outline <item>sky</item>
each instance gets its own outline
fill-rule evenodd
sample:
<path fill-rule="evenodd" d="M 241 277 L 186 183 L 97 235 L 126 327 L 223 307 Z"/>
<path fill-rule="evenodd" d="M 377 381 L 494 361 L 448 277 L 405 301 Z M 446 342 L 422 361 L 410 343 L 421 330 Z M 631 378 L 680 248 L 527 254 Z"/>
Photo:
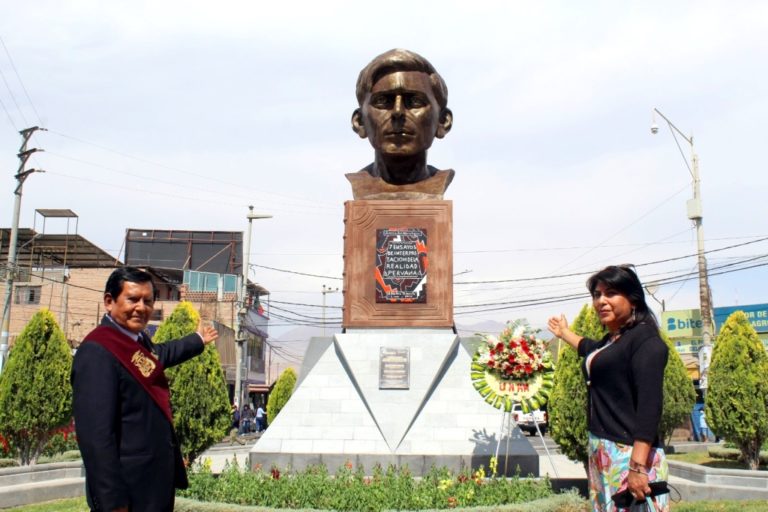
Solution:
<path fill-rule="evenodd" d="M 589 274 L 609 264 L 634 263 L 644 283 L 667 278 L 648 299 L 655 311 L 697 308 L 696 233 L 685 209 L 692 195 L 691 146 L 651 112 L 655 106 L 686 136 L 692 137 L 700 165 L 704 233 L 714 307 L 768 302 L 768 235 L 764 125 L 768 116 L 768 39 L 768 5 L 764 2 L 516 2 L 346 2 L 42 1 L 19 3 L 8 4 L 0 21 L 0 102 L 0 226 L 10 227 L 21 128 L 38 125 L 49 130 L 35 133 L 30 146 L 46 150 L 31 157 L 29 166 L 47 171 L 31 175 L 24 184 L 21 227 L 41 226 L 35 208 L 70 208 L 79 215 L 78 234 L 119 257 L 127 228 L 245 231 L 248 205 L 273 218 L 253 221 L 250 278 L 271 290 L 273 336 L 280 337 L 302 321 L 278 319 L 277 314 L 316 323 L 322 318 L 325 297 L 327 322 L 340 317 L 341 293 L 323 293 L 323 287 L 342 287 L 343 202 L 352 198 L 344 175 L 372 162 L 372 148 L 351 130 L 356 75 L 373 57 L 396 46 L 413 50 L 428 58 L 447 82 L 454 122 L 452 131 L 429 150 L 429 163 L 457 171 L 445 199 L 453 201 L 456 322 L 464 325 L 524 318 L 542 328 L 548 316 L 561 313 L 572 319 L 587 300 L 584 284 Z M 47 223 L 46 233 L 66 232 L 66 224 Z"/>

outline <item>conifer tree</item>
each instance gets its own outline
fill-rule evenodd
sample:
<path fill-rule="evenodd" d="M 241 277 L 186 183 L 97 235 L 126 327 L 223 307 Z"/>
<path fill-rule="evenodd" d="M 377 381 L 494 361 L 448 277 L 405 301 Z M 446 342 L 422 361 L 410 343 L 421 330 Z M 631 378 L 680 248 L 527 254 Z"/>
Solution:
<path fill-rule="evenodd" d="M 174 424 L 179 441 L 182 454 L 189 463 L 193 463 L 197 456 L 225 436 L 231 423 L 229 402 L 226 383 L 219 356 L 216 347 L 212 344 L 207 346 L 202 354 L 184 363 L 166 370 L 170 385 Z M 199 314 L 189 302 L 181 302 L 174 310 L 167 320 L 158 328 L 154 341 L 160 343 L 180 338 L 195 332 L 200 320 Z"/>
<path fill-rule="evenodd" d="M 559 446 L 562 453 L 572 460 L 582 462 L 586 467 L 588 455 L 587 412 L 587 390 L 581 368 L 581 360 L 576 351 L 564 342 L 559 353 L 555 374 L 555 381 L 548 405 L 550 435 Z M 606 332 L 592 306 L 585 304 L 569 328 L 576 334 L 594 339 L 600 339 Z"/>
<path fill-rule="evenodd" d="M 297 380 L 297 376 L 293 368 L 289 367 L 282 372 L 269 396 L 267 404 L 267 416 L 269 423 L 273 422 L 276 417 L 291 397 Z"/>
<path fill-rule="evenodd" d="M 674 345 L 665 333 L 661 331 L 661 337 L 668 347 L 669 351 L 668 361 L 664 371 L 663 394 L 663 410 L 659 428 L 659 435 L 662 442 L 668 442 L 675 428 L 681 425 L 691 413 L 696 397 L 694 386 L 688 375 L 684 364 Z"/>
<path fill-rule="evenodd" d="M 16 340 L 10 352 L 8 362 L 0 378 L 0 431 L 15 450 L 23 465 L 35 464 L 52 435 L 54 429 L 66 425 L 72 418 L 72 392 L 70 381 L 72 354 L 64 333 L 59 327 L 52 313 L 44 308 L 34 315 Z"/>
<path fill-rule="evenodd" d="M 768 438 L 768 356 L 762 342 L 742 311 L 735 311 L 724 323 L 714 345 L 709 373 L 708 389 L 705 398 L 705 412 L 708 426 L 717 435 L 735 444 L 741 450 L 741 458 L 748 468 L 754 470 L 758 468 L 760 447 Z"/>

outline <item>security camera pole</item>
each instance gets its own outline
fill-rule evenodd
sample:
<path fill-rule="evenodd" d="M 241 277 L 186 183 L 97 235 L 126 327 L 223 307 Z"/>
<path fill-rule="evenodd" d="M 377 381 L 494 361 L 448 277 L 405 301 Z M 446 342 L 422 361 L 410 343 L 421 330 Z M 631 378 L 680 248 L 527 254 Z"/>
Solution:
<path fill-rule="evenodd" d="M 703 210 L 701 198 L 698 157 L 695 152 L 693 136 L 686 136 L 663 114 L 656 107 L 653 111 L 666 121 L 674 136 L 675 132 L 681 136 L 691 147 L 691 165 L 686 162 L 693 179 L 693 198 L 687 201 L 688 218 L 693 221 L 696 229 L 699 283 L 700 313 L 702 324 L 702 340 L 703 346 L 699 353 L 700 389 L 707 390 L 707 375 L 711 356 L 713 332 L 713 327 L 711 309 L 711 297 L 707 274 L 707 265 L 705 257 L 703 226 Z M 652 134 L 658 133 L 658 126 L 654 123 L 651 127 Z"/>
<path fill-rule="evenodd" d="M 20 160 L 20 165 L 15 177 L 18 183 L 14 191 L 14 205 L 13 218 L 8 251 L 8 258 L 6 272 L 5 297 L 0 334 L 0 371 L 2 373 L 9 347 L 10 315 L 13 288 L 16 272 L 16 258 L 22 191 L 24 182 L 30 174 L 45 171 L 33 169 L 25 170 L 26 163 L 30 156 L 42 149 L 27 149 L 28 142 L 35 131 L 46 129 L 36 126 L 19 131 L 24 140 L 17 155 Z"/>

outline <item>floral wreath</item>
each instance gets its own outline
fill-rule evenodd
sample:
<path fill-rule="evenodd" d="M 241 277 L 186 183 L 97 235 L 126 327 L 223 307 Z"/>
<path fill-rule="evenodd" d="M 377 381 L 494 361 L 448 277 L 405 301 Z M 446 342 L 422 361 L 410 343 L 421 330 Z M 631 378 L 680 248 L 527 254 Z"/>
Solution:
<path fill-rule="evenodd" d="M 498 337 L 488 334 L 477 333 L 482 339 L 472 359 L 471 372 L 471 379 L 475 388 L 488 403 L 509 413 L 515 403 L 520 403 L 524 413 L 539 409 L 546 404 L 554 382 L 554 366 L 547 342 L 537 338 L 525 319 L 508 323 Z"/>

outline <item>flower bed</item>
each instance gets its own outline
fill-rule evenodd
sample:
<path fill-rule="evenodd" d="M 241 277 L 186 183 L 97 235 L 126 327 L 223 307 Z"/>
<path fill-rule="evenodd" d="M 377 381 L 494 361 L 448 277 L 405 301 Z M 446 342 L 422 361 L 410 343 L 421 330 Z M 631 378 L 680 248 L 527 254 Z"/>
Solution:
<path fill-rule="evenodd" d="M 267 471 L 260 469 L 252 472 L 239 467 L 236 461 L 216 477 L 205 464 L 194 469 L 190 475 L 190 488 L 180 492 L 180 496 L 205 501 L 288 509 L 355 510 L 377 511 L 386 510 L 417 510 L 500 505 L 527 502 L 554 495 L 549 480 L 518 479 L 497 478 L 494 471 L 488 478 L 483 467 L 473 472 L 465 471 L 456 475 L 445 469 L 433 469 L 423 478 L 414 478 L 407 468 L 375 467 L 368 475 L 362 467 L 354 468 L 351 463 L 339 469 L 335 475 L 330 475 L 324 466 L 316 466 L 297 473 L 281 471 L 276 468 Z"/>

